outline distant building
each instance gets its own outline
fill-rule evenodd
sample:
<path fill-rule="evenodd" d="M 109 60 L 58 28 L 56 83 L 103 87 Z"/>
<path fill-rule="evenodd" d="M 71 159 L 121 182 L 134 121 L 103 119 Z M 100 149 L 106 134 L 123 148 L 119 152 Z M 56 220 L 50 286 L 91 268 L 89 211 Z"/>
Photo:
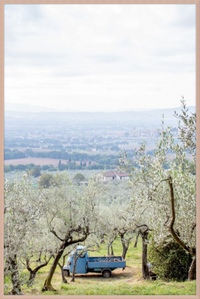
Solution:
<path fill-rule="evenodd" d="M 129 174 L 124 172 L 114 171 L 110 171 L 100 174 L 100 177 L 102 181 L 121 180 L 119 181 L 125 180 L 129 180 Z"/>

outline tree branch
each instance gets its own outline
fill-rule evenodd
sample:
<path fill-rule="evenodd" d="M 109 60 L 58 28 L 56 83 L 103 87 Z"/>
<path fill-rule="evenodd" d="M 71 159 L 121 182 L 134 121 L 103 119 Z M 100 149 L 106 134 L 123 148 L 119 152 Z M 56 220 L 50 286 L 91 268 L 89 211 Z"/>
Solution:
<path fill-rule="evenodd" d="M 61 238 L 60 238 L 54 230 L 50 230 L 50 232 L 54 234 L 59 240 L 63 242 L 65 240 Z"/>
<path fill-rule="evenodd" d="M 169 227 L 170 232 L 175 241 L 184 249 L 189 253 L 194 256 L 196 256 L 196 255 L 192 249 L 184 244 L 183 242 L 178 236 L 174 230 L 173 226 L 174 226 L 175 221 L 176 217 L 175 213 L 174 194 L 174 190 L 171 175 L 168 179 L 168 183 L 170 188 L 171 206 L 172 218 Z"/>

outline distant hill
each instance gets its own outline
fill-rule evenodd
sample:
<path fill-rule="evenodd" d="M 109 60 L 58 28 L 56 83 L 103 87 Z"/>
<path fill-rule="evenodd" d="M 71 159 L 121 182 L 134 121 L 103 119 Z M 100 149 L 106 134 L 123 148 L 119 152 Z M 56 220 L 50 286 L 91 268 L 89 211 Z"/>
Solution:
<path fill-rule="evenodd" d="M 161 125 L 162 117 L 164 114 L 164 121 L 166 125 L 177 126 L 177 120 L 174 116 L 174 111 L 181 114 L 181 107 L 172 108 L 168 109 L 146 110 L 142 111 L 133 111 L 111 112 L 63 112 L 47 110 L 45 111 L 41 111 L 42 107 L 33 106 L 25 105 L 23 110 L 30 109 L 26 111 L 11 111 L 5 110 L 5 123 L 7 124 L 11 121 L 17 120 L 17 122 L 22 124 L 26 124 L 30 122 L 37 123 L 37 125 L 44 125 L 53 124 L 62 126 L 65 125 L 73 125 L 71 124 L 80 125 L 100 125 L 104 126 L 109 125 L 116 126 L 121 126 L 125 125 L 139 127 L 157 127 Z M 194 106 L 189 106 L 188 109 L 189 109 L 188 113 L 194 113 L 196 109 Z"/>
<path fill-rule="evenodd" d="M 32 112 L 36 113 L 39 112 L 43 112 L 47 111 L 49 112 L 56 111 L 56 110 L 45 107 L 33 105 L 20 104 L 6 103 L 5 101 L 5 110 L 6 112 L 10 111 L 15 112 Z"/>

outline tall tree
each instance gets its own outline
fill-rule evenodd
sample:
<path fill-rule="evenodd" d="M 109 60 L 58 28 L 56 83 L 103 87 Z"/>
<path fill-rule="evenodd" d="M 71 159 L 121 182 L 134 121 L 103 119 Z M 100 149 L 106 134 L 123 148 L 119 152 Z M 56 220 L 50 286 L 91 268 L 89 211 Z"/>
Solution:
<path fill-rule="evenodd" d="M 153 156 L 146 155 L 146 145 L 144 142 L 139 149 L 135 151 L 134 163 L 138 166 L 133 168 L 133 162 L 128 161 L 126 154 L 123 154 L 121 158 L 121 166 L 126 169 L 128 166 L 132 173 L 132 183 L 138 191 L 140 190 L 140 197 L 146 205 L 150 216 L 147 223 L 153 230 L 152 234 L 157 242 L 163 242 L 164 238 L 170 233 L 176 242 L 194 257 L 188 277 L 190 279 L 195 279 L 196 249 L 196 191 L 196 177 L 191 171 L 190 162 L 186 151 L 185 138 L 191 138 L 184 135 L 183 140 L 181 133 L 180 136 L 182 142 L 176 143 L 170 127 L 165 128 L 163 123 L 160 132 L 160 136 Z M 191 125 L 190 121 L 184 123 Z M 184 118 L 188 118 L 189 116 L 184 115 Z M 195 128 L 195 122 L 192 123 Z M 194 151 L 192 156 L 195 156 Z M 196 147 L 189 147 L 195 149 Z"/>
<path fill-rule="evenodd" d="M 25 176 L 19 180 L 16 179 L 13 184 L 9 184 L 6 180 L 4 190 L 4 244 L 5 276 L 11 276 L 12 290 L 9 292 L 14 295 L 18 295 L 22 293 L 21 286 L 24 282 L 21 276 L 23 269 L 23 267 L 20 260 L 25 257 L 28 247 L 31 251 L 35 245 L 32 241 L 32 234 L 37 231 L 37 224 L 41 216 L 43 216 L 42 209 L 43 193 L 33 189 L 32 185 L 27 176 Z"/>
<path fill-rule="evenodd" d="M 49 191 L 48 204 L 48 209 L 47 222 L 50 232 L 56 237 L 60 244 L 57 252 L 55 256 L 51 267 L 43 286 L 43 291 L 54 290 L 52 283 L 52 279 L 56 268 L 66 248 L 71 245 L 80 243 L 85 241 L 90 234 L 94 232 L 95 228 L 95 222 L 97 218 L 97 205 L 98 201 L 97 199 L 100 195 L 95 186 L 94 182 L 89 182 L 88 186 L 84 186 L 83 188 L 76 188 L 73 186 L 64 186 L 57 188 L 56 187 Z"/>

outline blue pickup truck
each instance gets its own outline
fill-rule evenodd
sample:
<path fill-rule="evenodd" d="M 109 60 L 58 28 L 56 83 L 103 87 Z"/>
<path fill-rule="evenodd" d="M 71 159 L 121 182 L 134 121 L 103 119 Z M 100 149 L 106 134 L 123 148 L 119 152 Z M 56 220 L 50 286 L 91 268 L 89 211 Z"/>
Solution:
<path fill-rule="evenodd" d="M 70 253 L 68 259 L 67 258 L 67 263 L 63 268 L 64 273 L 67 277 L 68 276 L 73 272 L 73 263 L 75 256 L 80 254 L 80 255 L 77 260 L 76 265 L 75 273 L 78 274 L 85 274 L 90 272 L 97 273 L 101 273 L 103 277 L 107 278 L 111 277 L 111 275 L 112 271 L 118 268 L 122 268 L 124 270 L 126 266 L 126 262 L 125 261 L 121 256 L 103 257 L 89 257 L 87 251 L 86 247 L 84 246 L 79 245 L 76 249 Z"/>

